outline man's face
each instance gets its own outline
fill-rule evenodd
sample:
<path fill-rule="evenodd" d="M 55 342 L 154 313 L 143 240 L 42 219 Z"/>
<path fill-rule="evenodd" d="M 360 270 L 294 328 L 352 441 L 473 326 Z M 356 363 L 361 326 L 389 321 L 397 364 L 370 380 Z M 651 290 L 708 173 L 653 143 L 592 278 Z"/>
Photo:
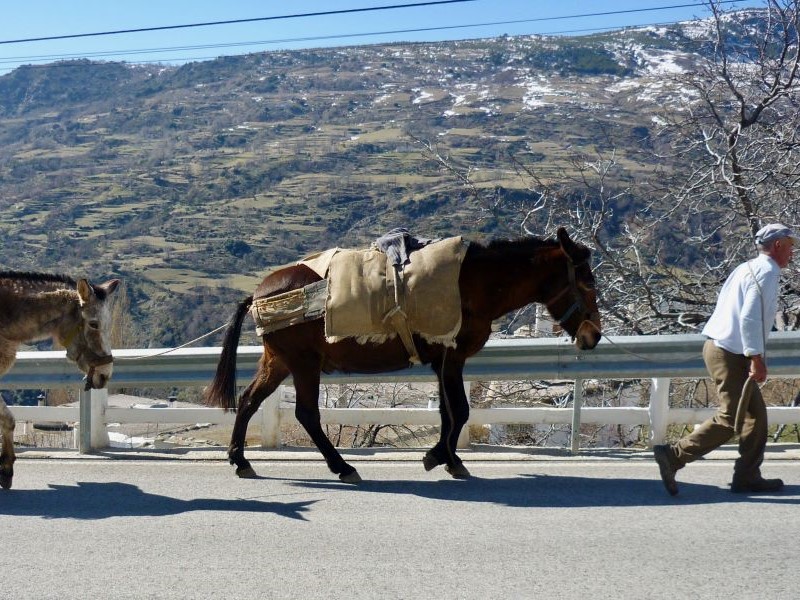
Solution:
<path fill-rule="evenodd" d="M 794 240 L 788 237 L 786 238 L 781 238 L 775 242 L 774 247 L 773 257 L 777 264 L 782 268 L 786 268 L 793 258 Z"/>

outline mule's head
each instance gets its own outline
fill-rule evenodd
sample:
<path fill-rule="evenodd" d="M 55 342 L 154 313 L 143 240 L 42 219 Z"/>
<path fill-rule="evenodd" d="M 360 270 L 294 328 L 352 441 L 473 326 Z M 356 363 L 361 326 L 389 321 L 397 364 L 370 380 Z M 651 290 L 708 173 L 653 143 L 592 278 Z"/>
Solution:
<path fill-rule="evenodd" d="M 90 284 L 86 279 L 80 279 L 77 285 L 79 301 L 79 319 L 73 324 L 62 342 L 66 349 L 67 357 L 75 362 L 81 371 L 86 374 L 86 389 L 100 389 L 105 387 L 111 377 L 113 369 L 113 360 L 109 340 L 111 324 L 111 313 L 108 299 L 121 282 L 115 278 L 99 285 Z"/>
<path fill-rule="evenodd" d="M 561 251 L 565 257 L 563 273 L 558 277 L 563 286 L 559 292 L 548 301 L 546 305 L 548 310 L 575 342 L 576 347 L 582 350 L 592 349 L 599 343 L 601 335 L 600 315 L 597 306 L 597 296 L 595 279 L 590 266 L 591 252 L 587 247 L 571 240 L 564 227 L 558 229 L 557 236 Z"/>

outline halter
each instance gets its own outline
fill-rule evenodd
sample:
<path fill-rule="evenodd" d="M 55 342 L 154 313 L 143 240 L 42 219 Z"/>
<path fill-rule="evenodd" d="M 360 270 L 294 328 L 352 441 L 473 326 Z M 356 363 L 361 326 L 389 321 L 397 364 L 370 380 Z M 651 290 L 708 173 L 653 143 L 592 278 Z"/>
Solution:
<path fill-rule="evenodd" d="M 573 302 L 562 315 L 558 318 L 558 322 L 562 329 L 566 330 L 566 323 L 575 312 L 581 310 L 588 313 L 587 308 L 583 298 L 579 292 L 576 277 L 576 265 L 568 256 L 567 261 L 568 285 L 544 304 L 548 305 L 568 292 L 572 294 Z M 588 316 L 588 321 L 598 315 L 598 311 L 591 311 Z M 577 264 L 578 267 L 587 263 L 585 261 Z"/>
<path fill-rule="evenodd" d="M 87 357 L 86 362 L 90 368 L 89 376 L 94 368 L 115 362 L 112 354 L 95 354 L 93 353 Z M 68 349 L 81 329 L 84 321 L 82 320 L 66 334 L 62 343 L 64 347 Z M 76 363 L 80 357 L 86 354 L 83 349 L 76 349 L 77 353 L 73 359 Z"/>

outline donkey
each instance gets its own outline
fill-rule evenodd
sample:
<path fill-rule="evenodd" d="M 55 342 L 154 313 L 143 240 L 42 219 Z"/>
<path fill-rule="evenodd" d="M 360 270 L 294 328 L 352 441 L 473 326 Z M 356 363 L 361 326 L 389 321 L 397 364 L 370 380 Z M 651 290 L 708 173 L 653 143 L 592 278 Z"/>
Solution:
<path fill-rule="evenodd" d="M 21 344 L 51 338 L 66 349 L 67 356 L 86 376 L 86 389 L 100 389 L 106 386 L 112 374 L 113 362 L 108 339 L 111 316 L 108 299 L 118 287 L 120 280 L 114 279 L 95 286 L 85 279 L 75 281 L 67 276 L 16 272 L 0 272 L 0 377 L 9 371 L 14 364 L 17 350 Z M 9 489 L 12 484 L 14 463 L 16 459 L 13 442 L 15 420 L 4 401 L 0 397 L 0 430 L 2 434 L 2 450 L 0 454 L 0 488 Z"/>

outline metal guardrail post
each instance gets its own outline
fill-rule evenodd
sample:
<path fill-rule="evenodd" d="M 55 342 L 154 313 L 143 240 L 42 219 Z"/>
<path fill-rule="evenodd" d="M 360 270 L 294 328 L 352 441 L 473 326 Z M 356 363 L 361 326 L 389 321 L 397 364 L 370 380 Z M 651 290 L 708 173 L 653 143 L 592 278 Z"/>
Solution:
<path fill-rule="evenodd" d="M 79 425 L 80 429 L 79 450 L 79 454 L 88 454 L 92 452 L 91 435 L 91 391 L 87 390 L 81 389 L 79 393 Z"/>
<path fill-rule="evenodd" d="M 670 378 L 653 378 L 651 381 L 651 387 L 649 409 L 650 431 L 650 446 L 663 443 L 666 437 L 667 429 L 669 421 L 669 402 Z"/>
<path fill-rule="evenodd" d="M 584 392 L 583 387 L 583 379 L 576 378 L 574 383 L 573 400 L 572 426 L 571 435 L 571 452 L 576 455 L 580 450 L 581 411 Z"/>
<path fill-rule="evenodd" d="M 282 398 L 283 400 L 285 386 L 281 385 L 268 397 L 263 402 L 260 410 L 261 416 L 261 444 L 263 448 L 278 448 L 280 444 L 280 413 L 279 409 Z"/>
<path fill-rule="evenodd" d="M 108 447 L 109 443 L 109 438 L 106 420 L 106 411 L 108 407 L 108 397 L 109 395 L 107 387 L 102 389 L 93 389 L 89 391 L 90 396 L 91 430 L 90 445 L 92 450 Z"/>

